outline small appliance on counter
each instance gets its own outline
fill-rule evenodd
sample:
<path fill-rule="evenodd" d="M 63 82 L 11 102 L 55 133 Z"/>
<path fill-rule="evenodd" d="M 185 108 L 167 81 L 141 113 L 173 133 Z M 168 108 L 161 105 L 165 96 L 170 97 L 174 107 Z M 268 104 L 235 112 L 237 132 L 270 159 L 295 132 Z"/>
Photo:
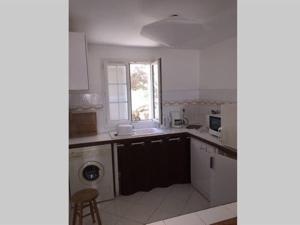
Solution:
<path fill-rule="evenodd" d="M 171 113 L 170 111 L 171 123 L 171 127 L 176 128 L 181 128 L 186 125 L 188 125 L 188 121 L 187 118 L 184 117 L 183 112 L 177 111 L 172 111 Z"/>
<path fill-rule="evenodd" d="M 220 140 L 223 145 L 234 148 L 237 148 L 237 104 L 235 103 L 227 103 L 221 105 L 221 111 L 217 112 L 221 114 L 213 114 L 207 115 L 207 120 L 209 131 L 210 134 L 219 137 Z"/>
<path fill-rule="evenodd" d="M 119 124 L 117 127 L 117 135 L 120 136 L 125 135 L 129 135 L 133 133 L 133 125 L 129 124 Z"/>
<path fill-rule="evenodd" d="M 221 119 L 222 119 L 220 114 L 212 114 L 207 116 L 208 118 L 208 123 L 209 133 L 215 136 L 220 137 L 221 135 Z"/>

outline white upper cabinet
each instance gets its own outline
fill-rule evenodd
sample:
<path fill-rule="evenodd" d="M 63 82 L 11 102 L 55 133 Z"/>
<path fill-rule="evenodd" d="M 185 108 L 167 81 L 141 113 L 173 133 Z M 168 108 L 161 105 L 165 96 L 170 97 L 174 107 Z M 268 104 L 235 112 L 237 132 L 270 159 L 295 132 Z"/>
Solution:
<path fill-rule="evenodd" d="M 69 35 L 69 90 L 86 90 L 89 88 L 88 83 L 87 62 L 87 57 L 86 44 L 85 35 L 84 33 L 74 32 L 70 32 Z"/>

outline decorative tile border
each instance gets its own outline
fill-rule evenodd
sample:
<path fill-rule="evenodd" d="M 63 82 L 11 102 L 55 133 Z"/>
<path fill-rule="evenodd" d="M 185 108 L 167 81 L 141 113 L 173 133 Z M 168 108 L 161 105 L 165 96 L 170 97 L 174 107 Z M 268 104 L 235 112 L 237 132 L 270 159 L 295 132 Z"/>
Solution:
<path fill-rule="evenodd" d="M 93 105 L 83 106 L 79 106 L 75 105 L 77 106 L 71 106 L 70 105 L 69 110 L 73 111 L 77 111 L 79 112 L 84 111 L 82 112 L 89 111 L 94 111 L 98 109 L 101 109 L 105 106 L 101 105 Z"/>
<path fill-rule="evenodd" d="M 223 101 L 213 100 L 197 99 L 193 99 L 195 100 L 191 100 L 173 101 L 163 101 L 163 106 L 167 106 L 186 105 L 221 105 L 226 103 L 227 104 L 232 104 L 237 102 L 229 101 Z"/>

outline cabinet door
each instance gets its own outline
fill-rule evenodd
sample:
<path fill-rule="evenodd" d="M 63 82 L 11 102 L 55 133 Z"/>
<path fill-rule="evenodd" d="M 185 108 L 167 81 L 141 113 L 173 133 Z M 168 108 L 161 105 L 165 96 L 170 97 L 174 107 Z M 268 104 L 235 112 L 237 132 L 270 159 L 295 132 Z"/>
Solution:
<path fill-rule="evenodd" d="M 85 90 L 89 89 L 88 84 L 87 63 L 86 46 L 85 36 L 84 33 L 72 32 L 70 32 L 69 35 L 69 89 L 72 90 Z"/>
<path fill-rule="evenodd" d="M 130 144 L 130 167 L 132 167 L 131 176 L 131 182 L 133 183 L 134 187 L 134 188 L 133 192 L 142 191 L 150 191 L 150 186 L 149 188 L 150 183 L 148 171 L 149 166 L 148 163 L 148 153 L 147 153 L 149 150 L 146 146 L 145 142 L 134 142 Z"/>
<path fill-rule="evenodd" d="M 211 203 L 211 207 L 232 202 L 235 202 L 237 199 L 237 161 L 226 156 L 220 154 L 216 154 L 214 162 L 214 173 L 212 182 Z"/>
<path fill-rule="evenodd" d="M 132 179 L 131 173 L 132 173 L 133 168 L 130 163 L 131 159 L 130 150 L 129 146 L 121 144 L 119 145 L 117 145 L 118 157 L 118 168 L 119 188 L 119 193 L 122 195 L 124 195 L 132 193 L 135 188 L 133 182 L 131 181 Z"/>
<path fill-rule="evenodd" d="M 212 175 L 212 169 L 211 171 L 212 163 L 212 159 L 213 153 L 211 148 L 210 150 L 210 146 L 200 141 L 193 139 L 192 138 L 191 145 L 191 175 L 192 185 L 200 192 L 209 200 L 210 200 L 211 183 Z"/>
<path fill-rule="evenodd" d="M 177 137 L 173 138 L 169 138 L 166 142 L 166 148 L 168 152 L 168 166 L 169 182 L 170 184 L 183 183 L 189 183 L 190 181 L 190 153 L 189 140 L 184 137 Z"/>
<path fill-rule="evenodd" d="M 149 174 L 150 184 L 151 188 L 158 187 L 166 187 L 170 185 L 172 185 L 171 184 L 168 178 L 168 170 L 169 166 L 168 159 L 168 152 L 166 148 L 164 146 L 164 141 L 161 139 L 157 139 L 155 140 L 151 140 L 149 144 L 147 144 L 148 152 L 148 158 Z"/>
<path fill-rule="evenodd" d="M 201 154 L 201 148 L 202 146 L 200 141 L 196 139 L 192 138 L 191 139 L 191 183 L 197 190 L 201 189 L 198 187 L 200 186 L 199 181 L 200 174 L 202 170 L 201 167 L 201 163 L 199 162 Z"/>
<path fill-rule="evenodd" d="M 134 193 L 138 191 L 148 191 L 151 189 L 150 185 L 149 172 L 148 167 L 149 169 L 147 154 L 148 149 L 146 147 L 144 142 L 134 142 L 120 147 L 118 147 L 118 158 L 119 176 L 120 194 L 125 195 L 129 195 Z"/>

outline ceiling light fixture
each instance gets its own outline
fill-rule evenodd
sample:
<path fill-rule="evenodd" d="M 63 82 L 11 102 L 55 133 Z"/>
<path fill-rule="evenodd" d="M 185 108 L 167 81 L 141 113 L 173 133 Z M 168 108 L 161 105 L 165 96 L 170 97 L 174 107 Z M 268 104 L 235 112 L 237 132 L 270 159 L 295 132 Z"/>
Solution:
<path fill-rule="evenodd" d="M 203 25 L 199 21 L 188 19 L 182 17 L 177 14 L 174 14 L 169 17 L 150 24 L 144 26 L 141 31 L 141 35 L 157 42 L 165 46 L 172 47 L 180 47 L 185 43 L 196 38 L 200 37 L 203 31 Z"/>

